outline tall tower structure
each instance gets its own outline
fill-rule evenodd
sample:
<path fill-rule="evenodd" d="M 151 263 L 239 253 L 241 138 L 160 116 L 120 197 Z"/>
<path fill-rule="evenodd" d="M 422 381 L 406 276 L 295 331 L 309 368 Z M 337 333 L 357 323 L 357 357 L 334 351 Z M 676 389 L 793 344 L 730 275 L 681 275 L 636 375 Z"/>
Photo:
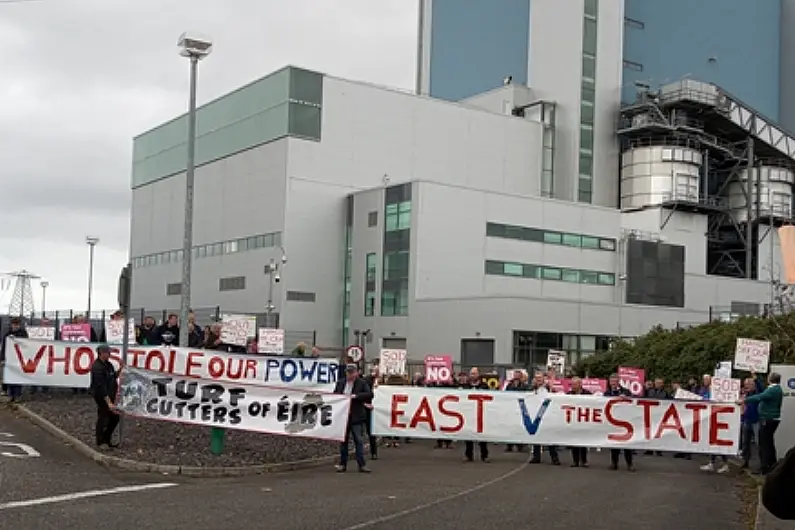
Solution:
<path fill-rule="evenodd" d="M 11 301 L 9 307 L 9 314 L 13 316 L 30 316 L 35 310 L 35 306 L 31 282 L 31 280 L 36 280 L 42 278 L 24 269 L 23 270 L 11 273 L 6 273 L 5 276 L 15 279 L 14 289 Z"/>

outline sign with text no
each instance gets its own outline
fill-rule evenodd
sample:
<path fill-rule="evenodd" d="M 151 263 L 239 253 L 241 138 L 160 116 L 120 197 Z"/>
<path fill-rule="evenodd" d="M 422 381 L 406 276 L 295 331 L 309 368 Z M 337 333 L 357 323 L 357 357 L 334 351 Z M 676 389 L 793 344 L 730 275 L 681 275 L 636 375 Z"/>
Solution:
<path fill-rule="evenodd" d="M 444 383 L 451 382 L 453 378 L 453 367 L 452 356 L 448 355 L 427 355 L 424 360 L 425 366 L 425 377 L 426 383 Z"/>

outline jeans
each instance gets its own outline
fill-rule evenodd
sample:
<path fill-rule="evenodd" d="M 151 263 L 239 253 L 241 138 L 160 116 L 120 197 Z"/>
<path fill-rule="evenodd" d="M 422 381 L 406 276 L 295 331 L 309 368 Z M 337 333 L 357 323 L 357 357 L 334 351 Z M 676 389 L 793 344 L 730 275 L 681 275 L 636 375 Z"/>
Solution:
<path fill-rule="evenodd" d="M 8 384 L 10 385 L 6 385 L 7 393 L 9 397 L 13 400 L 21 397 L 22 393 L 22 385 L 14 385 Z"/>
<path fill-rule="evenodd" d="M 95 398 L 97 406 L 97 418 L 95 430 L 96 441 L 97 445 L 107 444 L 111 444 L 112 435 L 119 423 L 120 419 L 119 415 L 112 412 L 105 401 L 101 399 Z"/>
<path fill-rule="evenodd" d="M 547 446 L 547 450 L 553 463 L 559 460 L 558 454 L 558 450 L 557 446 Z M 541 457 L 541 445 L 533 445 L 532 452 L 532 459 L 535 461 L 540 461 Z"/>
<path fill-rule="evenodd" d="M 722 462 L 722 463 L 726 464 L 728 461 L 728 459 L 726 455 L 710 455 L 710 461 L 711 465 L 716 463 L 718 458 L 720 458 Z"/>
<path fill-rule="evenodd" d="M 759 427 L 758 423 L 743 423 L 741 429 L 741 452 L 743 461 L 747 465 L 749 464 L 751 457 L 753 440 L 756 440 L 758 445 L 758 435 Z"/>
<path fill-rule="evenodd" d="M 340 466 L 346 469 L 349 458 L 349 451 L 348 444 L 351 437 L 353 438 L 355 457 L 359 468 L 363 468 L 366 464 L 364 456 L 364 445 L 363 441 L 364 435 L 364 423 L 357 423 L 349 426 L 348 429 L 345 440 L 340 444 Z"/>
<path fill-rule="evenodd" d="M 468 460 L 474 460 L 474 442 L 470 441 L 465 441 L 465 458 Z M 489 455 L 488 444 L 485 442 L 478 442 L 481 460 L 487 460 Z"/>
<path fill-rule="evenodd" d="M 777 455 L 774 436 L 780 422 L 779 420 L 775 420 L 761 419 L 759 430 L 759 446 L 761 469 L 762 473 L 766 473 L 772 469 L 777 462 Z"/>

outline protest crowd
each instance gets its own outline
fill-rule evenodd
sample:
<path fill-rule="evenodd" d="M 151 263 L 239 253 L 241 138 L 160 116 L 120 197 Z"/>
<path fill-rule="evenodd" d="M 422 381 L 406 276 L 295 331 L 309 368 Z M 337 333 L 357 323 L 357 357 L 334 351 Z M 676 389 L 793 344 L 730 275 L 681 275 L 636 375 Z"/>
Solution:
<path fill-rule="evenodd" d="M 554 467 L 567 460 L 572 467 L 587 468 L 591 451 L 609 450 L 611 469 L 635 470 L 636 456 L 661 457 L 666 453 L 689 461 L 696 453 L 704 456 L 703 472 L 727 473 L 729 456 L 740 456 L 744 467 L 750 467 L 757 451 L 760 474 L 768 474 L 778 461 L 774 439 L 781 417 L 781 376 L 773 371 L 764 379 L 751 367 L 745 380 L 732 379 L 732 367 L 719 366 L 715 373 L 681 381 L 647 380 L 642 369 L 619 367 L 606 380 L 573 376 L 557 352 L 550 351 L 546 367 L 510 369 L 503 374 L 481 372 L 477 367 L 454 374 L 452 356 L 426 356 L 425 369 L 409 376 L 406 350 L 382 350 L 380 356 L 368 363 L 363 355 L 321 359 L 320 349 L 300 343 L 285 350 L 283 330 L 256 329 L 256 322 L 234 315 L 202 328 L 190 314 L 188 347 L 180 348 L 178 316 L 170 314 L 159 326 L 154 318 L 144 318 L 139 326 L 130 325 L 128 361 L 114 364 L 113 352 L 124 339 L 125 316 L 117 311 L 98 333 L 81 317 L 46 333 L 26 327 L 16 318 L 3 338 L 1 359 L 5 364 L 3 391 L 13 400 L 21 398 L 23 385 L 35 390 L 58 386 L 91 393 L 97 406 L 96 445 L 109 448 L 120 413 L 156 419 L 342 442 L 336 471 L 343 472 L 348 468 L 350 441 L 359 471 L 369 473 L 365 452 L 374 460 L 379 458 L 379 447 L 394 448 L 423 439 L 433 440 L 437 449 L 450 449 L 463 444 L 463 462 L 491 462 L 493 444 L 504 445 L 504 451 L 529 453 L 529 464 L 540 464 L 546 457 Z M 63 363 L 63 373 L 53 375 L 55 363 Z M 157 374 L 173 373 L 166 384 Z M 221 382 L 235 380 L 235 387 L 224 388 Z M 81 360 L 82 354 L 91 358 L 88 367 Z M 615 413 L 624 404 L 625 417 Z"/>

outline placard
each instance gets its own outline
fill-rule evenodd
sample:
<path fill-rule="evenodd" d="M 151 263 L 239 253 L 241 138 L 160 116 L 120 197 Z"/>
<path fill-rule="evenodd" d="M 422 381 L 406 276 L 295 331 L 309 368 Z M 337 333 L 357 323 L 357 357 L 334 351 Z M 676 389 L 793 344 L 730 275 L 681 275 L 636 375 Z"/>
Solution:
<path fill-rule="evenodd" d="M 732 372 L 732 361 L 725 361 L 717 364 L 716 368 L 715 368 L 713 376 L 720 378 L 731 378 Z"/>
<path fill-rule="evenodd" d="M 28 334 L 28 338 L 34 340 L 46 340 L 51 341 L 55 340 L 55 327 L 51 326 L 27 326 L 26 330 Z"/>
<path fill-rule="evenodd" d="M 379 362 L 379 372 L 382 376 L 399 375 L 404 376 L 407 372 L 407 354 L 406 350 L 390 349 L 382 349 L 380 353 Z"/>
<path fill-rule="evenodd" d="M 453 379 L 453 363 L 451 355 L 427 355 L 424 360 L 425 368 L 425 381 L 432 384 L 443 383 L 450 383 Z"/>
<path fill-rule="evenodd" d="M 565 370 L 566 360 L 566 353 L 561 351 L 555 350 L 549 350 L 547 357 L 547 368 L 554 371 L 557 375 L 563 375 Z"/>
<path fill-rule="evenodd" d="M 770 342 L 743 338 L 738 338 L 736 344 L 734 367 L 739 370 L 754 371 L 757 373 L 767 373 L 770 355 Z"/>
<path fill-rule="evenodd" d="M 701 401 L 703 400 L 703 397 L 699 395 L 681 388 L 678 388 L 674 395 L 674 399 L 680 400 Z"/>
<path fill-rule="evenodd" d="M 124 325 L 125 323 L 123 319 L 113 319 L 105 321 L 105 339 L 108 344 L 122 344 L 124 336 Z M 136 340 L 135 326 L 135 322 L 134 318 L 129 318 L 129 323 L 128 340 L 130 344 L 135 344 Z"/>
<path fill-rule="evenodd" d="M 259 328 L 258 339 L 258 353 L 282 355 L 284 352 L 284 330 L 272 328 Z"/>
<path fill-rule="evenodd" d="M 742 383 L 740 379 L 723 378 L 713 377 L 712 379 L 710 391 L 710 397 L 711 401 L 733 403 L 739 400 L 742 386 Z"/>
<path fill-rule="evenodd" d="M 618 375 L 621 387 L 627 389 L 634 396 L 643 396 L 645 392 L 645 370 L 643 369 L 630 367 L 618 367 Z"/>
<path fill-rule="evenodd" d="M 81 324 L 75 324 L 66 323 L 61 324 L 60 333 L 60 338 L 62 341 L 73 342 L 91 342 L 91 325 L 87 323 Z"/>
<path fill-rule="evenodd" d="M 251 315 L 222 315 L 221 342 L 225 344 L 240 346 L 247 346 L 249 339 L 257 337 L 256 317 Z"/>

